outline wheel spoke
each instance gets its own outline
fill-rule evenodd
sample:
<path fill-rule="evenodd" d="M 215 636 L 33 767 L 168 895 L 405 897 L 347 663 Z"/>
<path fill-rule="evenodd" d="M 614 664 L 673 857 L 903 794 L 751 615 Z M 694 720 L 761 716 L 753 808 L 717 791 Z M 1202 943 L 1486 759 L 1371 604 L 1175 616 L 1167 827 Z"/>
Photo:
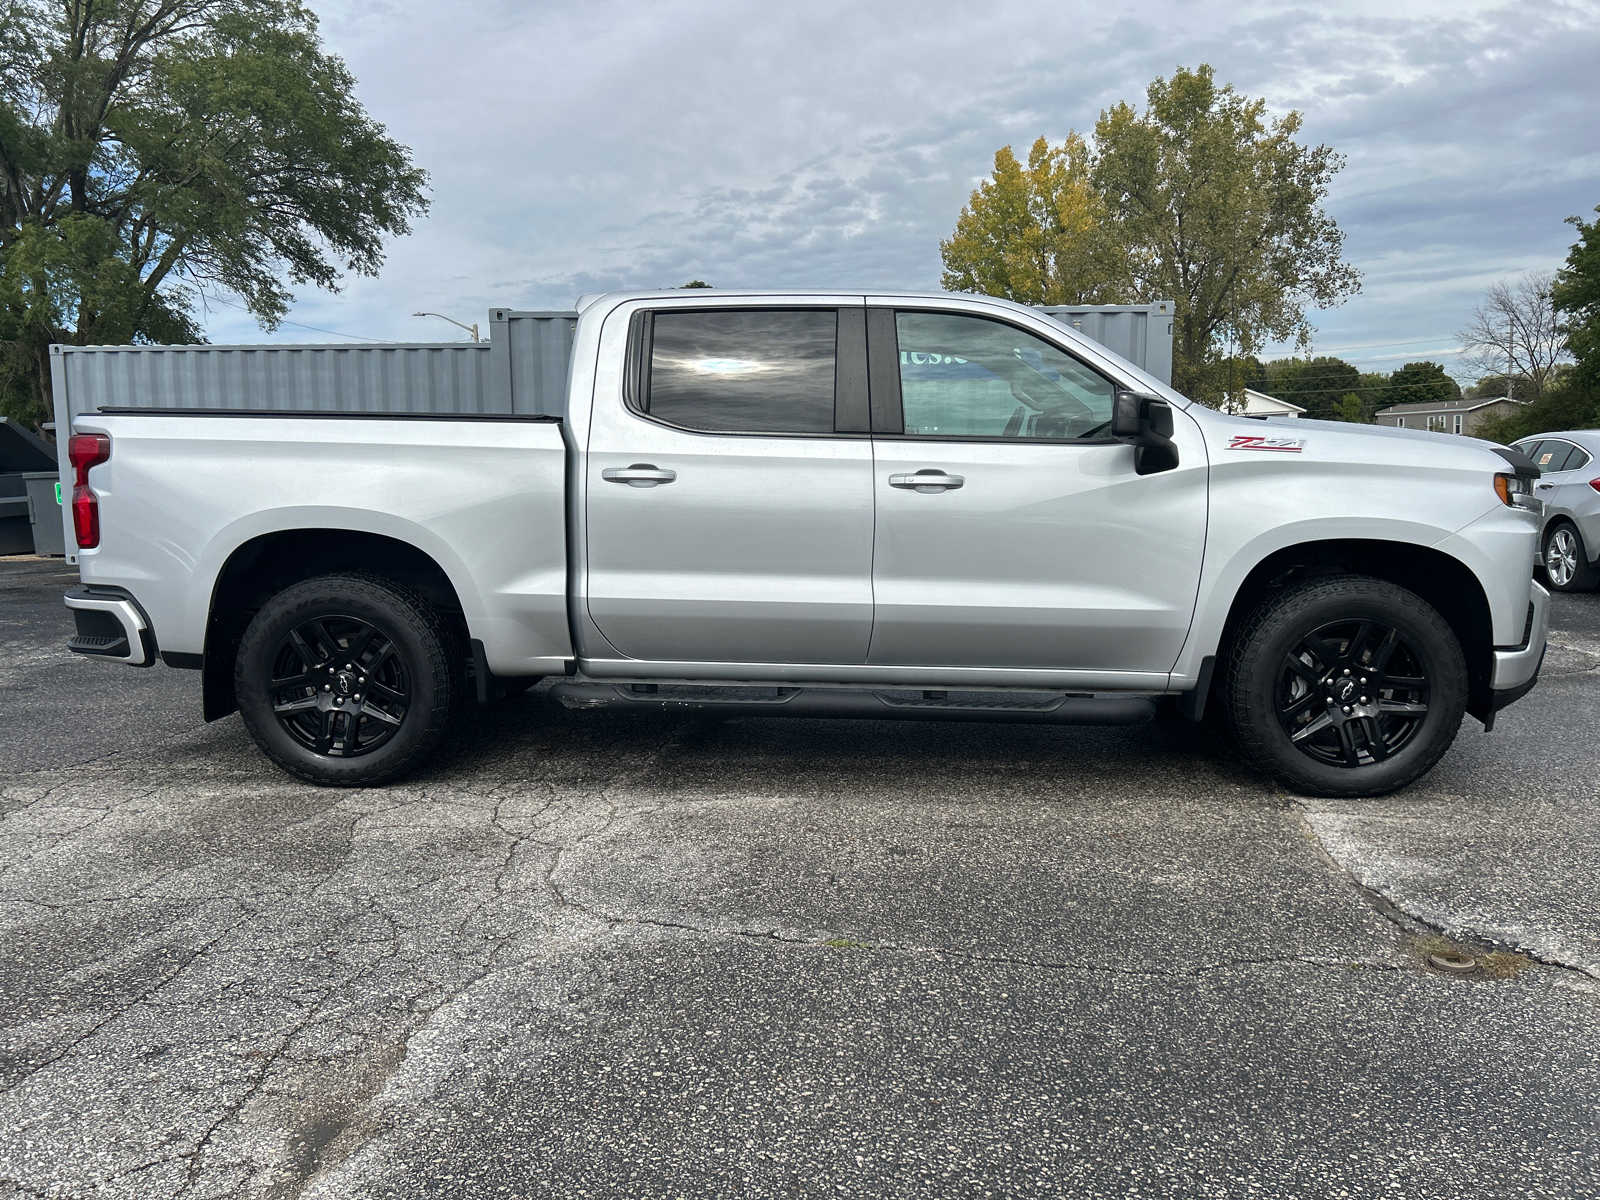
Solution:
<path fill-rule="evenodd" d="M 1345 656 L 1348 661 L 1353 667 L 1361 665 L 1361 659 L 1374 624 L 1370 621 L 1362 621 L 1359 625 L 1356 635 L 1352 638 Z"/>
<path fill-rule="evenodd" d="M 1280 712 L 1280 718 L 1285 720 L 1298 717 L 1319 700 L 1314 689 L 1305 695 L 1294 701 Z"/>
<path fill-rule="evenodd" d="M 327 755 L 331 749 L 332 739 L 334 712 L 330 709 L 321 712 L 318 724 L 318 729 L 315 741 L 315 749 L 317 753 Z"/>
<path fill-rule="evenodd" d="M 356 721 L 351 713 L 338 713 L 335 717 L 343 717 L 342 721 L 336 721 L 339 731 L 336 743 L 337 747 L 342 755 L 348 757 L 354 748 L 354 737 Z"/>
<path fill-rule="evenodd" d="M 298 628 L 289 632 L 289 640 L 295 651 L 301 658 L 308 670 L 314 670 L 318 667 L 324 665 L 324 660 L 318 653 L 305 639 Z"/>
<path fill-rule="evenodd" d="M 368 689 L 368 694 L 382 698 L 396 704 L 404 706 L 408 703 L 408 698 L 405 694 L 369 678 L 368 684 L 364 685 Z"/>
<path fill-rule="evenodd" d="M 297 675 L 272 679 L 268 686 L 274 690 L 279 690 L 316 685 L 319 679 L 327 677 L 325 671 L 321 677 L 310 671 Z"/>
<path fill-rule="evenodd" d="M 1388 757 L 1388 749 L 1383 739 L 1379 719 L 1372 717 L 1361 718 L 1361 724 L 1367 743 L 1368 749 L 1374 760 L 1380 761 Z"/>
<path fill-rule="evenodd" d="M 377 650 L 371 662 L 362 667 L 363 672 L 370 677 L 374 674 L 394 656 L 396 651 L 395 643 L 391 640 L 386 640 L 384 644 Z"/>
<path fill-rule="evenodd" d="M 1401 690 L 1414 689 L 1421 689 L 1427 687 L 1427 680 L 1421 677 L 1407 676 L 1387 676 L 1383 679 L 1381 687 Z"/>
<path fill-rule="evenodd" d="M 1354 767 L 1360 765 L 1359 754 L 1354 738 L 1354 731 L 1355 721 L 1345 721 L 1338 726 L 1339 740 L 1347 765 Z"/>
<path fill-rule="evenodd" d="M 401 718 L 393 715 L 374 705 L 364 702 L 359 711 L 361 715 L 376 719 L 392 726 L 398 727 L 401 722 Z"/>
<path fill-rule="evenodd" d="M 1332 718 L 1326 711 L 1316 717 L 1304 727 L 1291 735 L 1291 741 L 1298 743 L 1321 731 L 1326 729 L 1333 724 Z"/>
<path fill-rule="evenodd" d="M 319 704 L 319 697 L 312 696 L 280 704 L 275 704 L 273 708 L 274 713 L 281 717 L 315 709 Z"/>
<path fill-rule="evenodd" d="M 1321 665 L 1323 673 L 1333 670 L 1342 659 L 1324 640 L 1314 634 L 1308 634 L 1302 641 L 1302 645 L 1311 652 Z"/>
<path fill-rule="evenodd" d="M 322 620 L 307 621 L 301 628 L 309 632 L 318 649 L 325 655 L 323 663 L 331 663 L 341 652 L 337 642 L 328 632 Z"/>
<path fill-rule="evenodd" d="M 1292 652 L 1286 656 L 1285 665 L 1306 681 L 1311 688 L 1318 689 L 1322 687 L 1322 672 L 1307 664 L 1296 654 Z"/>
<path fill-rule="evenodd" d="M 348 662 L 361 666 L 361 658 L 376 640 L 383 637 L 382 633 L 373 626 L 363 625 L 358 631 L 350 635 L 348 648 L 343 652 Z"/>
<path fill-rule="evenodd" d="M 1420 716 L 1427 714 L 1428 708 L 1427 704 L 1389 700 L 1380 700 L 1378 706 L 1381 713 L 1408 716 Z"/>
<path fill-rule="evenodd" d="M 1397 630 L 1391 628 L 1379 644 L 1368 664 L 1371 670 L 1380 674 L 1384 671 L 1389 660 L 1399 643 L 1399 634 Z"/>

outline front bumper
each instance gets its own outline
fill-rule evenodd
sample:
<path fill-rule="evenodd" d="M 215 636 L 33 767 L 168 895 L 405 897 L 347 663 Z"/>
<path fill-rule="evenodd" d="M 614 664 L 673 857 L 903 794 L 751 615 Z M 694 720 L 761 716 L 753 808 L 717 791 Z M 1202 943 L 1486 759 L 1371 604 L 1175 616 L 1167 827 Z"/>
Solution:
<path fill-rule="evenodd" d="M 1530 610 L 1522 643 L 1516 647 L 1495 648 L 1490 687 L 1496 692 L 1516 689 L 1536 678 L 1544 654 L 1548 625 L 1549 592 L 1537 582 L 1530 584 Z"/>
<path fill-rule="evenodd" d="M 67 649 L 82 655 L 112 660 L 139 667 L 150 667 L 156 660 L 156 645 L 153 631 L 142 609 L 129 593 L 119 588 L 95 587 L 80 585 L 67 589 L 63 602 L 74 614 L 77 633 L 67 641 Z"/>
<path fill-rule="evenodd" d="M 1523 643 L 1516 647 L 1496 648 L 1491 676 L 1491 697 L 1484 729 L 1492 729 L 1497 712 L 1525 696 L 1536 684 L 1546 649 L 1549 594 L 1541 585 L 1534 583 L 1531 587 L 1530 610 Z"/>

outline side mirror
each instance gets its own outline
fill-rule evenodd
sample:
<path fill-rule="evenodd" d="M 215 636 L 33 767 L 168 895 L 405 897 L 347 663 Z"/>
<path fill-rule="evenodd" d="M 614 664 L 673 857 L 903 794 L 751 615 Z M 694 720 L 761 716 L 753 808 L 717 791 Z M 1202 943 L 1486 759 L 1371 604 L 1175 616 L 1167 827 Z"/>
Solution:
<path fill-rule="evenodd" d="M 1174 427 L 1172 411 L 1167 402 L 1156 396 L 1128 391 L 1120 391 L 1115 394 L 1110 434 L 1117 440 L 1136 447 L 1135 460 L 1137 474 L 1144 475 L 1175 469 L 1179 464 L 1179 454 L 1172 438 Z"/>

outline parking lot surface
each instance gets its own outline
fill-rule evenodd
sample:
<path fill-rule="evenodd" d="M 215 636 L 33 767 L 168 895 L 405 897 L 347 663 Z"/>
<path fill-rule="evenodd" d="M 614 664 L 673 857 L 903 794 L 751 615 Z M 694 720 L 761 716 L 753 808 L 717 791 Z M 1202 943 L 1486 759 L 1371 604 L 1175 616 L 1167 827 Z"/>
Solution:
<path fill-rule="evenodd" d="M 1371 802 L 1312 801 L 1287 794 L 1241 767 L 1208 731 L 1174 720 L 1129 730 L 729 719 L 558 711 L 537 691 L 469 714 L 450 752 L 408 783 L 364 792 L 316 789 L 279 774 L 256 750 L 236 719 L 201 723 L 198 673 L 101 665 L 66 654 L 60 593 L 76 576 L 56 562 L 0 559 L 0 1196 L 98 1197 L 1305 1196 L 1591 1196 L 1600 1192 L 1600 596 L 1559 597 L 1541 685 L 1486 734 L 1470 719 L 1441 767 L 1407 792 Z M 1474 952 L 1486 966 L 1464 976 L 1429 967 L 1428 953 Z"/>

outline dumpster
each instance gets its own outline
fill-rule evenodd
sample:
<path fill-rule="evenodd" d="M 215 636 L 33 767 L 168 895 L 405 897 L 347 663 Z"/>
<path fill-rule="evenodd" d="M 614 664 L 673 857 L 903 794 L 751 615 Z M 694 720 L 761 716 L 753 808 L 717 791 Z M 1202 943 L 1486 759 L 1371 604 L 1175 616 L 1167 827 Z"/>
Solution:
<path fill-rule="evenodd" d="M 27 475 L 48 473 L 53 482 L 59 478 L 55 452 L 49 444 L 11 418 L 0 418 L 0 555 L 27 554 L 36 551 Z M 60 525 L 60 511 L 58 507 L 55 511 L 58 530 L 55 546 L 65 541 Z M 64 553 L 64 547 L 54 552 Z"/>
<path fill-rule="evenodd" d="M 43 556 L 64 556 L 66 552 L 65 541 L 65 530 L 62 512 L 62 491 L 58 471 L 23 472 L 33 539 L 33 553 Z"/>

